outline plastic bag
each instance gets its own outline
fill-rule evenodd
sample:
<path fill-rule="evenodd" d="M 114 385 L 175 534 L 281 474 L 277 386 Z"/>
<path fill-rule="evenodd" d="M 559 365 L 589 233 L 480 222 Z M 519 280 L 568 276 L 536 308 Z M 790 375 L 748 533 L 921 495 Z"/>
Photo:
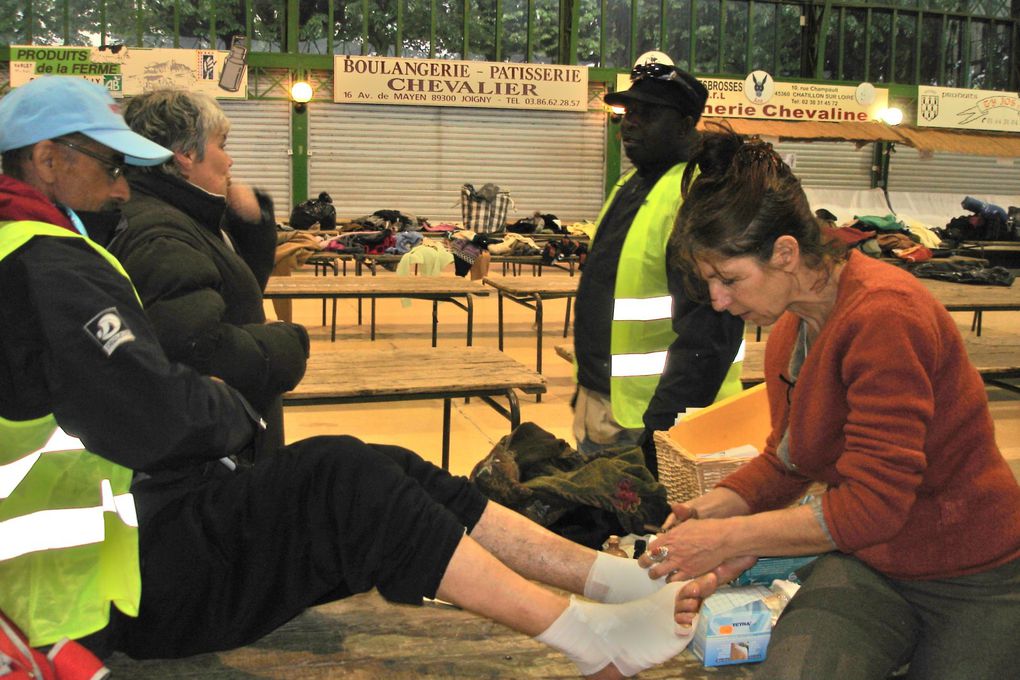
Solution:
<path fill-rule="evenodd" d="M 290 226 L 295 229 L 309 229 L 318 224 L 319 230 L 331 230 L 336 228 L 336 211 L 331 198 L 327 192 L 321 192 L 317 198 L 304 201 L 295 206 L 290 217 Z"/>

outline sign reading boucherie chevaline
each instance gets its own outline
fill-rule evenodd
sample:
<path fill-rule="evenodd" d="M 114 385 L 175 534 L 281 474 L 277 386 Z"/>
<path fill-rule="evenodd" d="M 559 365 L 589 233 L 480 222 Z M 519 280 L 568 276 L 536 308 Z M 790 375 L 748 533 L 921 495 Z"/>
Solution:
<path fill-rule="evenodd" d="M 708 98 L 703 112 L 703 116 L 822 122 L 866 121 L 878 119 L 878 111 L 888 107 L 888 91 L 863 83 L 858 87 L 810 83 L 775 82 L 769 73 L 755 70 L 744 79 L 699 78 L 708 91 Z M 630 87 L 629 75 L 620 75 L 617 82 L 617 91 Z"/>
<path fill-rule="evenodd" d="M 917 125 L 930 127 L 1020 132 L 1020 99 L 1015 92 L 1006 92 L 949 88 L 918 85 Z"/>
<path fill-rule="evenodd" d="M 445 60 L 366 56 L 334 56 L 334 102 L 350 103 L 418 105 L 587 111 L 588 80 L 586 67 L 540 64 Z"/>

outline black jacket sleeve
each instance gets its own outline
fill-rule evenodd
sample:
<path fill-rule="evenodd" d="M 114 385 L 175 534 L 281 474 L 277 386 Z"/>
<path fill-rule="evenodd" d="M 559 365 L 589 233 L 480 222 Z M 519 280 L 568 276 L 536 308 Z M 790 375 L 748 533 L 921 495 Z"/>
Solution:
<path fill-rule="evenodd" d="M 249 407 L 235 391 L 166 358 L 127 279 L 81 240 L 65 238 L 36 238 L 20 252 L 20 278 L 25 282 L 26 308 L 33 314 L 41 345 L 39 373 L 47 391 L 52 411 L 63 429 L 80 438 L 88 449 L 134 470 L 147 471 L 178 467 L 238 453 L 250 443 L 256 427 Z"/>
<path fill-rule="evenodd" d="M 715 312 L 708 303 L 702 304 L 689 299 L 684 291 L 682 272 L 671 267 L 668 274 L 669 289 L 674 299 L 673 328 L 678 337 L 669 347 L 666 365 L 655 393 L 644 416 L 645 429 L 650 431 L 667 429 L 672 426 L 678 413 L 689 407 L 705 407 L 713 401 L 738 350 L 743 339 L 744 321 L 726 312 Z"/>
<path fill-rule="evenodd" d="M 258 282 L 260 290 L 264 291 L 275 263 L 276 237 L 276 226 L 273 202 L 269 195 L 255 188 L 254 192 L 261 211 L 261 219 L 256 223 L 248 222 L 228 209 L 224 219 L 224 229 L 234 241 L 238 253 L 247 263 Z"/>
<path fill-rule="evenodd" d="M 294 387 L 303 376 L 309 348 L 308 333 L 302 325 L 282 322 L 233 323 L 230 317 L 236 311 L 230 310 L 220 292 L 224 284 L 220 271 L 207 254 L 184 238 L 178 238 L 169 230 L 159 230 L 163 235 L 137 239 L 122 257 L 125 268 L 130 272 L 143 298 L 145 309 L 168 356 L 173 360 L 185 363 L 202 373 L 218 377 L 237 389 L 256 407 L 263 408 L 277 396 Z"/>

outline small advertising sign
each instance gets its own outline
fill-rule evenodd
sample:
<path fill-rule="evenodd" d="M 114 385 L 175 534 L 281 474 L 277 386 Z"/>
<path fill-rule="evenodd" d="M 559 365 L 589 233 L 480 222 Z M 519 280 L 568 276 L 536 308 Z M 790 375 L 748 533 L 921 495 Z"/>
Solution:
<path fill-rule="evenodd" d="M 369 56 L 334 56 L 334 101 L 344 103 L 384 104 L 585 111 L 588 104 L 588 80 L 586 67 L 560 65 L 402 58 Z"/>
<path fill-rule="evenodd" d="M 1006 92 L 949 88 L 929 86 L 918 86 L 917 125 L 931 127 L 1016 132 L 1020 132 L 1020 98 L 1016 92 Z"/>
<path fill-rule="evenodd" d="M 39 76 L 56 75 L 79 77 L 104 85 L 114 96 L 135 95 L 158 89 L 177 88 L 199 91 L 218 98 L 246 98 L 247 92 L 246 51 L 235 46 L 230 52 L 218 50 L 195 50 L 160 48 L 153 49 L 118 46 L 103 48 L 89 47 L 11 46 L 10 51 L 10 82 L 12 87 L 20 86 Z"/>
<path fill-rule="evenodd" d="M 888 107 L 888 92 L 865 82 L 856 87 L 811 83 L 776 82 L 766 71 L 753 71 L 744 80 L 716 78 L 699 78 L 709 92 L 703 115 L 711 117 L 725 117 L 818 122 L 866 121 L 878 119 L 878 112 Z M 617 79 L 617 91 L 628 88 L 630 84 L 629 74 L 620 74 Z"/>

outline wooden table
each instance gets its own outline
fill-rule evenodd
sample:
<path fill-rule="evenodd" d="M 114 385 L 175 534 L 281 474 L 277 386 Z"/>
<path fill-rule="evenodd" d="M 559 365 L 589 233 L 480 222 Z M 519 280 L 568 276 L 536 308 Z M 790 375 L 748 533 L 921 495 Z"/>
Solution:
<path fill-rule="evenodd" d="M 498 335 L 499 349 L 503 350 L 504 327 L 503 302 L 505 298 L 535 311 L 535 320 L 537 335 L 537 372 L 542 373 L 543 304 L 545 300 L 567 298 L 563 337 L 568 334 L 572 300 L 576 295 L 580 277 L 560 278 L 498 278 L 484 277 L 484 282 L 498 291 Z"/>
<path fill-rule="evenodd" d="M 449 461 L 451 399 L 477 396 L 510 421 L 511 430 L 520 424 L 520 411 L 515 389 L 530 394 L 540 394 L 546 391 L 546 379 L 501 352 L 480 348 L 468 348 L 451 353 L 434 349 L 398 350 L 332 351 L 313 353 L 309 359 L 305 375 L 297 387 L 283 396 L 284 406 L 363 403 L 435 399 L 443 399 L 442 468 L 447 469 Z M 504 396 L 509 404 L 506 408 L 494 398 Z"/>
<path fill-rule="evenodd" d="M 980 336 L 982 316 L 985 311 L 1020 311 L 1020 285 L 1015 283 L 1010 287 L 990 285 L 975 285 L 954 283 L 930 279 L 918 278 L 920 282 L 950 311 L 973 311 L 975 315 L 970 329 Z"/>
<path fill-rule="evenodd" d="M 506 276 L 508 272 L 515 276 L 520 274 L 522 267 L 531 265 L 533 275 L 542 277 L 542 267 L 552 267 L 566 271 L 574 277 L 579 260 L 578 256 L 574 255 L 567 256 L 561 259 L 545 262 L 541 255 L 491 255 L 491 263 L 502 265 L 502 275 Z"/>
<path fill-rule="evenodd" d="M 438 303 L 442 301 L 449 302 L 467 312 L 467 345 L 472 346 L 474 313 L 473 306 L 473 296 L 487 296 L 489 291 L 477 283 L 460 278 L 447 276 L 423 277 L 325 277 L 270 277 L 264 296 L 268 299 L 279 298 L 319 298 L 332 300 L 331 341 L 335 341 L 337 309 L 337 300 L 343 298 L 371 298 L 371 339 L 375 340 L 375 303 L 377 298 L 407 298 L 431 300 L 433 304 L 432 327 L 432 347 L 437 346 L 438 314 Z"/>

